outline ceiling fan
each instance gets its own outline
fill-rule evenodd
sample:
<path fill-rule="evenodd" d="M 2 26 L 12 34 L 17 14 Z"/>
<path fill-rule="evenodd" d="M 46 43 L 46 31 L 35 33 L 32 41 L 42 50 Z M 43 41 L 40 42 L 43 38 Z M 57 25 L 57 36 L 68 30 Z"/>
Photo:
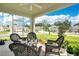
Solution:
<path fill-rule="evenodd" d="M 30 3 L 21 3 L 20 6 L 29 6 L 29 10 L 32 11 L 33 10 L 33 6 L 35 6 L 37 8 L 42 9 L 42 6 L 38 5 L 40 4 Z"/>

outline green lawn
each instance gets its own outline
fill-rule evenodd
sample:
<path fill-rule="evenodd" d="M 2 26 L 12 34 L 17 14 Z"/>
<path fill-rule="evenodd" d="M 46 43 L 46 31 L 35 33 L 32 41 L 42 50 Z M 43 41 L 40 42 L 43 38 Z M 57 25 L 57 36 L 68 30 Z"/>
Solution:
<path fill-rule="evenodd" d="M 10 40 L 10 37 L 0 37 L 0 40 Z"/>
<path fill-rule="evenodd" d="M 0 34 L 8 34 L 10 32 L 6 31 L 0 31 Z"/>
<path fill-rule="evenodd" d="M 79 44 L 79 36 L 73 35 L 75 36 L 71 36 L 67 35 L 65 37 L 65 41 L 68 41 L 70 45 L 71 44 Z M 46 39 L 46 38 L 50 40 L 55 40 L 59 37 L 57 35 L 51 34 L 52 35 L 46 34 L 37 34 L 37 37 L 41 39 L 44 38 L 42 39 Z"/>
<path fill-rule="evenodd" d="M 48 35 L 50 34 L 37 34 L 37 37 L 40 38 L 47 38 L 52 40 L 56 40 L 58 37 L 58 36 L 54 34 Z M 74 41 L 79 41 L 79 36 L 73 35 L 75 36 L 71 36 L 67 35 L 65 36 L 65 40 L 72 42 L 71 41 L 73 42 Z"/>
<path fill-rule="evenodd" d="M 44 39 L 55 40 L 59 37 L 56 35 L 50 34 L 52 35 L 46 34 L 37 34 L 37 37 L 41 39 Z M 65 37 L 65 41 L 67 41 L 72 44 L 79 43 L 79 36 L 72 36 L 66 35 Z M 0 40 L 10 40 L 10 38 L 8 37 L 0 37 Z"/>

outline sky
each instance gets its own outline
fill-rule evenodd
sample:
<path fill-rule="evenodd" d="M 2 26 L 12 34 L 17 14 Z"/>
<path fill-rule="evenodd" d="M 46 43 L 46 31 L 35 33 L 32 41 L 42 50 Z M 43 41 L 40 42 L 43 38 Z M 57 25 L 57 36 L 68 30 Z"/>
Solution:
<path fill-rule="evenodd" d="M 42 20 L 47 20 L 50 24 L 54 24 L 53 23 L 60 20 L 61 21 L 67 19 L 73 23 L 71 24 L 75 24 L 79 22 L 79 4 L 75 4 L 75 5 L 69 7 L 56 11 L 46 14 L 37 18 L 34 19 L 36 19 L 35 23 L 39 23 L 40 22 L 41 24 Z M 2 14 L 0 11 L 0 23 L 1 21 L 0 26 L 2 23 L 6 24 L 10 24 L 10 23 L 12 20 L 11 21 L 12 17 L 10 14 L 5 13 L 4 16 L 4 20 Z M 30 19 L 26 17 L 25 20 L 26 20 L 25 23 L 30 24 Z M 21 21 L 22 17 L 20 16 L 16 16 L 15 14 L 14 19 L 20 19 Z M 20 23 L 23 21 L 19 22 L 16 22 L 22 24 L 24 23 Z M 48 19 L 49 19 L 49 20 L 48 21 Z"/>
<path fill-rule="evenodd" d="M 47 16 L 59 15 L 63 14 L 64 15 L 77 16 L 79 13 L 79 4 L 75 4 L 77 5 L 74 5 L 70 7 L 65 8 L 54 12 L 52 12 L 46 15 L 49 15 Z"/>
<path fill-rule="evenodd" d="M 75 5 L 69 7 L 56 11 L 52 12 L 38 18 L 36 19 L 38 19 L 37 22 L 41 22 L 43 21 L 39 19 L 50 19 L 48 21 L 50 22 L 48 23 L 52 23 L 51 24 L 57 21 L 62 20 L 68 19 L 68 20 L 72 22 L 72 24 L 74 24 L 79 23 L 79 4 L 75 4 Z"/>

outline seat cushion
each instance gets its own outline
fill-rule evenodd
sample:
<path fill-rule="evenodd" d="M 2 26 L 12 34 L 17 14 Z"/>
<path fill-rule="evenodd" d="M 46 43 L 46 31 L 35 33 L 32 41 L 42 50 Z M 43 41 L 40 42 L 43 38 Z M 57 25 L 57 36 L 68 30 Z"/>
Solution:
<path fill-rule="evenodd" d="M 53 44 L 48 44 L 46 45 L 54 46 L 58 46 L 58 44 L 56 43 L 51 43 Z"/>

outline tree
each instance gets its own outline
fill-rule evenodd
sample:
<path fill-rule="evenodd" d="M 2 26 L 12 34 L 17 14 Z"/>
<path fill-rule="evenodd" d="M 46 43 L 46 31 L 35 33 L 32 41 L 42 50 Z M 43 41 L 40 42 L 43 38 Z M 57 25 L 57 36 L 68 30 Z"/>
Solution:
<path fill-rule="evenodd" d="M 63 35 L 71 26 L 71 22 L 67 20 L 63 21 L 59 21 L 54 23 L 54 25 L 58 26 L 58 33 L 59 35 Z"/>
<path fill-rule="evenodd" d="M 8 29 L 10 26 L 11 25 L 7 25 Z"/>
<path fill-rule="evenodd" d="M 42 22 L 43 28 L 44 31 L 48 31 L 50 35 L 50 31 L 49 27 L 51 26 L 48 22 L 47 20 L 43 20 Z"/>

